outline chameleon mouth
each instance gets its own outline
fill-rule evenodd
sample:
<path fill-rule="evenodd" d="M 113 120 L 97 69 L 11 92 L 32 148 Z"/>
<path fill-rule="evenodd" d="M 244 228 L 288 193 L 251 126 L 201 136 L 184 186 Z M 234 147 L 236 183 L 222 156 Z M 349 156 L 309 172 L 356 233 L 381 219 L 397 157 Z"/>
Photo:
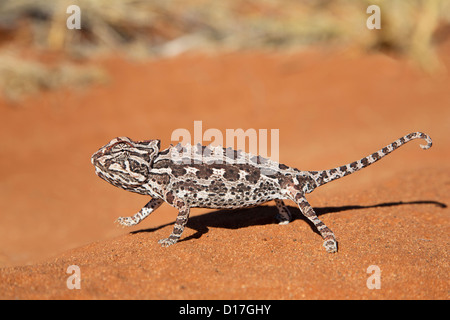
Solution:
<path fill-rule="evenodd" d="M 103 179 L 108 181 L 104 173 L 104 164 L 98 159 L 103 155 L 103 151 L 102 153 L 100 150 L 96 152 L 91 156 L 91 162 L 94 166 L 96 175 Z"/>
<path fill-rule="evenodd" d="M 99 177 L 105 181 L 110 183 L 114 185 L 116 185 L 116 181 L 113 181 L 115 180 L 111 178 L 106 174 L 101 171 L 101 170 L 96 167 L 95 170 L 96 168 L 96 173 L 98 177 Z"/>
<path fill-rule="evenodd" d="M 97 161 L 98 155 L 98 151 L 94 153 L 91 157 L 91 163 L 95 166 Z"/>
<path fill-rule="evenodd" d="M 98 151 L 94 153 L 91 157 L 91 162 L 94 166 L 98 166 L 99 164 L 99 163 L 98 159 L 105 154 L 104 153 L 104 152 L 100 150 L 98 150 Z"/>

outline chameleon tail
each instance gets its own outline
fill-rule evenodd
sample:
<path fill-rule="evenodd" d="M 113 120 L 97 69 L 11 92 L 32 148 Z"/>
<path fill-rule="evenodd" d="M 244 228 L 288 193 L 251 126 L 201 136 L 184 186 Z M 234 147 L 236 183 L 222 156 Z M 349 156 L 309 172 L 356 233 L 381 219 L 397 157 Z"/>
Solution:
<path fill-rule="evenodd" d="M 432 145 L 432 140 L 427 134 L 419 132 L 414 132 L 400 138 L 378 151 L 366 157 L 354 162 L 328 170 L 314 171 L 309 171 L 316 184 L 316 187 L 320 186 L 353 173 L 362 169 L 376 162 L 401 146 L 414 139 L 424 139 L 428 144 L 419 146 L 423 149 L 429 149 Z"/>

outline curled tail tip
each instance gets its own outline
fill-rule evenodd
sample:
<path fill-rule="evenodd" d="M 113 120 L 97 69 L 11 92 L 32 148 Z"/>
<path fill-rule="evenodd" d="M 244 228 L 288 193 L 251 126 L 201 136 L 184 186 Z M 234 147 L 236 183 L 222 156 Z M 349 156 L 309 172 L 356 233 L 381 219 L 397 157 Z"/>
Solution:
<path fill-rule="evenodd" d="M 422 144 L 420 144 L 420 147 L 425 150 L 431 148 L 432 146 L 432 140 L 430 136 L 424 133 L 420 132 L 418 132 L 418 138 L 424 139 L 427 143 L 426 145 Z"/>
<path fill-rule="evenodd" d="M 421 144 L 420 147 L 425 150 L 429 149 L 430 147 L 431 149 L 432 143 L 430 142 L 426 145 Z"/>

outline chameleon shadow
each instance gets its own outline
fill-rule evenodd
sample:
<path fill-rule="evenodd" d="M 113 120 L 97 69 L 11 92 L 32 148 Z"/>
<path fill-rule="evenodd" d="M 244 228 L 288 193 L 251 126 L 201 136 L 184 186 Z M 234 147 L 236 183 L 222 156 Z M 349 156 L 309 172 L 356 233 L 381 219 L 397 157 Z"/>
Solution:
<path fill-rule="evenodd" d="M 240 209 L 234 209 L 230 210 L 226 209 L 216 210 L 197 216 L 191 217 L 187 223 L 187 227 L 196 230 L 194 234 L 184 238 L 182 237 L 178 242 L 186 241 L 192 239 L 197 239 L 208 232 L 210 227 L 216 228 L 237 229 L 258 225 L 277 224 L 275 217 L 278 212 L 276 206 L 257 206 L 255 207 Z M 395 202 L 389 202 L 372 205 L 363 206 L 359 205 L 339 206 L 335 207 L 319 207 L 313 208 L 318 216 L 345 211 L 386 207 L 392 207 L 406 205 L 434 205 L 440 208 L 447 208 L 447 204 L 436 201 L 428 200 L 421 200 L 417 201 L 411 201 L 405 202 L 401 201 Z M 315 227 L 300 211 L 297 207 L 287 206 L 292 215 L 292 221 L 299 219 L 305 221 L 315 233 L 320 234 Z M 132 234 L 147 232 L 153 232 L 175 223 L 168 223 L 157 227 L 138 230 L 130 232 Z"/>

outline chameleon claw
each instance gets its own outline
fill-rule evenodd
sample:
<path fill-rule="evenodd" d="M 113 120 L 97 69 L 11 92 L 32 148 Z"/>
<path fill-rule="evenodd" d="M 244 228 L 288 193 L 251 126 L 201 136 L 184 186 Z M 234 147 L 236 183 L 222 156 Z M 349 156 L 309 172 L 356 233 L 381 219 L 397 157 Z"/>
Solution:
<path fill-rule="evenodd" d="M 157 242 L 162 245 L 160 246 L 162 247 L 167 247 L 172 245 L 177 242 L 176 241 L 176 240 L 168 238 L 164 238 L 166 239 L 162 239 Z"/>
<path fill-rule="evenodd" d="M 123 227 L 130 227 L 137 224 L 131 217 L 119 217 L 115 222 L 119 224 Z"/>

